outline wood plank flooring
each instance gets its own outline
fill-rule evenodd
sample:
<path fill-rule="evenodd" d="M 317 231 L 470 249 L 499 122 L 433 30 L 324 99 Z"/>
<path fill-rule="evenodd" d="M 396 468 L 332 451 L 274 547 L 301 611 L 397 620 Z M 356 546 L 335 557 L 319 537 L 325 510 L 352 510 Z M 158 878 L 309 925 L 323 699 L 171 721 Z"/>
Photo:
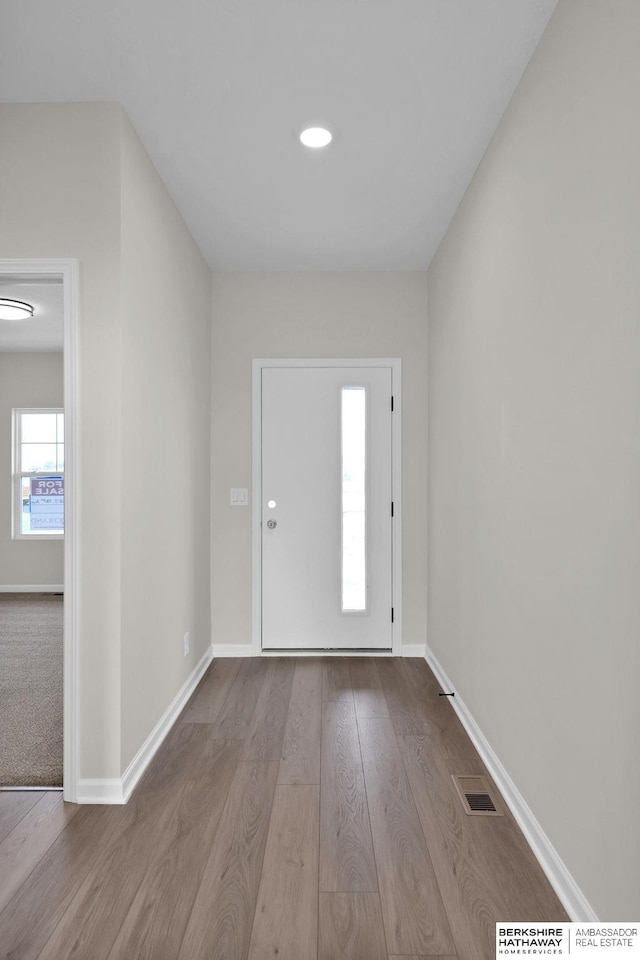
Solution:
<path fill-rule="evenodd" d="M 333 658 L 218 660 L 213 664 L 126 806 L 72 806 L 55 793 L 0 793 L 0 960 L 333 960 L 494 960 L 494 924 L 498 920 L 564 920 L 568 919 L 507 808 L 503 817 L 483 818 L 465 816 L 450 775 L 487 773 L 424 660 Z"/>
<path fill-rule="evenodd" d="M 320 847 L 322 852 L 320 863 L 320 889 L 324 892 L 377 891 L 378 887 L 369 816 L 361 759 L 357 724 L 353 701 L 328 701 L 323 704 Z"/>

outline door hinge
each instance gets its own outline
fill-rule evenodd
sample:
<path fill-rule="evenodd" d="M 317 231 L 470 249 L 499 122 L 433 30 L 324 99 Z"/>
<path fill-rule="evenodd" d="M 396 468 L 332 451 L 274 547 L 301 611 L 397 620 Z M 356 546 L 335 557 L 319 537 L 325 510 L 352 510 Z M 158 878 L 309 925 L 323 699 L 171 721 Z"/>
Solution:
<path fill-rule="evenodd" d="M 394 410 L 394 398 L 392 394 L 391 399 L 391 412 L 395 411 Z"/>
<path fill-rule="evenodd" d="M 392 606 L 391 611 L 391 621 L 393 624 L 394 620 L 394 609 Z"/>
<path fill-rule="evenodd" d="M 391 516 L 393 519 L 394 515 L 394 503 L 392 500 L 391 505 Z"/>

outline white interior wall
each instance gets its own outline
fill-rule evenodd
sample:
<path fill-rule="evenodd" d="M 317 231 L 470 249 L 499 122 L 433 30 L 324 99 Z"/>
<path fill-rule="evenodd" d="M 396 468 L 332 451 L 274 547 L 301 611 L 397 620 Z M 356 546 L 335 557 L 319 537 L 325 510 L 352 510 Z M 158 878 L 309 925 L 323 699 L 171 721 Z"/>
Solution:
<path fill-rule="evenodd" d="M 0 354 L 0 473 L 0 591 L 3 586 L 22 585 L 60 586 L 64 581 L 64 546 L 62 540 L 12 540 L 12 409 L 20 407 L 63 407 L 63 358 L 61 353 L 28 353 L 8 352 Z"/>
<path fill-rule="evenodd" d="M 209 641 L 209 397 L 210 274 L 118 104 L 0 105 L 0 258 L 76 258 L 80 261 L 79 348 L 79 522 L 80 618 L 78 635 L 80 684 L 80 779 L 116 781 L 167 708 Z M 182 657 L 182 635 L 188 629 L 194 638 L 190 657 Z"/>
<path fill-rule="evenodd" d="M 210 644 L 209 564 L 210 440 L 210 361 L 211 273 L 125 115 L 122 119 L 122 408 L 122 635 L 122 766 L 124 770 Z M 190 632 L 190 653 L 183 656 L 183 636 Z"/>
<path fill-rule="evenodd" d="M 212 376 L 212 495 L 211 518 L 212 634 L 214 644 L 250 644 L 252 600 L 251 508 L 229 506 L 229 487 L 251 487 L 251 359 L 265 357 L 401 357 L 403 402 L 403 591 L 405 644 L 425 644 L 426 631 L 426 370 L 426 275 L 422 273 L 344 273 L 249 274 L 213 273 Z"/>
<path fill-rule="evenodd" d="M 0 258 L 79 258 L 80 266 L 79 366 L 80 370 L 80 501 L 82 505 L 79 530 L 81 580 L 79 638 L 79 667 L 82 679 L 80 706 L 80 772 L 84 778 L 120 776 L 120 229 L 120 108 L 114 104 L 0 104 Z"/>
<path fill-rule="evenodd" d="M 640 772 L 637 732 L 640 722 L 640 497 L 640 377 L 640 289 L 637 266 L 640 259 L 640 128 L 638 121 L 640 6 L 635 0 L 561 0 L 558 7 L 429 272 L 429 463 L 429 643 L 595 912 L 604 920 L 635 916 L 640 902 L 640 830 L 637 812 Z"/>

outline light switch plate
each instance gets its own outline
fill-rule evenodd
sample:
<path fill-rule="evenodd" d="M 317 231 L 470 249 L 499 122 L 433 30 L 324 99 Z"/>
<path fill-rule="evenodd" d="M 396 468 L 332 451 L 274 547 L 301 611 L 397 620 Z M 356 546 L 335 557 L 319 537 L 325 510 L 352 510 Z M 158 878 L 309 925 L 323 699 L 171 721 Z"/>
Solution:
<path fill-rule="evenodd" d="M 247 506 L 249 501 L 248 498 L 248 488 L 230 488 L 230 506 Z"/>

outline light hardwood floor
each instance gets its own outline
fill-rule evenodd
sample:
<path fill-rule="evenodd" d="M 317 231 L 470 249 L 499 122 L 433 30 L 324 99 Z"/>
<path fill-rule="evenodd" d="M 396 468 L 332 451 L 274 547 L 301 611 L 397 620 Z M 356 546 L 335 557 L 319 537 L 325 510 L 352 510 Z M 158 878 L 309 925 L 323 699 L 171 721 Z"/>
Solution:
<path fill-rule="evenodd" d="M 9 960 L 415 960 L 494 960 L 494 923 L 499 920 L 564 920 L 568 919 L 506 807 L 503 817 L 466 817 L 450 775 L 487 772 L 425 661 L 377 658 L 260 658 L 215 661 L 126 807 L 65 805 L 57 793 L 0 793 L 0 957 Z"/>

